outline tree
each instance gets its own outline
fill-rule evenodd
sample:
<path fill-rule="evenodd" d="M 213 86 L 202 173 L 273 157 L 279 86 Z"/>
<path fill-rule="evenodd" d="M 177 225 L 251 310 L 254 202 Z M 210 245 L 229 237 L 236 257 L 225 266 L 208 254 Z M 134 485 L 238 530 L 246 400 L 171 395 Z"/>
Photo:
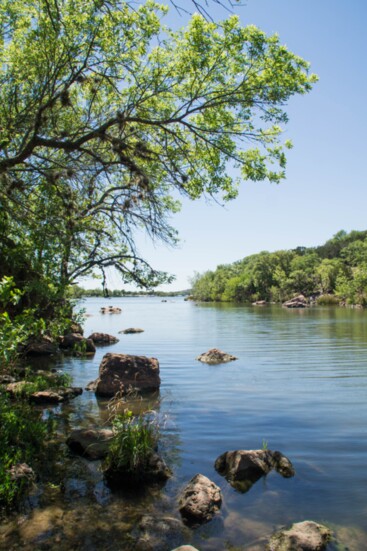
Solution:
<path fill-rule="evenodd" d="M 81 277 L 110 266 L 117 268 L 125 280 L 132 280 L 142 285 L 159 283 L 168 276 L 155 271 L 140 257 L 135 244 L 136 231 L 144 231 L 153 237 L 174 245 L 177 235 L 168 222 L 170 215 L 178 209 L 177 197 L 180 193 L 195 200 L 204 194 L 211 196 L 220 194 L 224 200 L 234 199 L 241 179 L 280 181 L 284 176 L 286 160 L 284 150 L 291 144 L 281 142 L 281 124 L 288 120 L 284 107 L 291 96 L 308 92 L 316 80 L 305 61 L 280 44 L 277 36 L 268 37 L 254 26 L 243 28 L 235 15 L 218 25 L 196 13 L 187 28 L 177 32 L 164 28 L 160 20 L 167 8 L 152 1 L 134 8 L 127 2 L 116 0 L 85 1 L 81 0 L 0 0 L 0 101 L 0 225 L 3 237 L 0 242 L 0 253 L 5 259 L 0 275 L 13 275 L 18 287 L 30 286 L 36 295 L 40 287 L 62 297 L 67 286 Z"/>

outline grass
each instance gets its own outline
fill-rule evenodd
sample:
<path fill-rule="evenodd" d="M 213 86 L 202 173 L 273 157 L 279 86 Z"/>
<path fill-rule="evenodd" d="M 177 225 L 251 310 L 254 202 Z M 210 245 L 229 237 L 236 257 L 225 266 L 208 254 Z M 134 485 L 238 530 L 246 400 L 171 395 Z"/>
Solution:
<path fill-rule="evenodd" d="M 70 375 L 63 373 L 40 374 L 34 374 L 29 368 L 26 372 L 24 383 L 18 386 L 14 393 L 19 397 L 26 398 L 36 392 L 61 388 L 65 388 L 70 386 L 72 379 Z"/>
<path fill-rule="evenodd" d="M 134 417 L 131 411 L 127 409 L 122 413 L 115 416 L 113 423 L 114 437 L 111 442 L 108 455 L 106 461 L 106 467 L 113 470 L 123 470 L 132 473 L 137 473 L 144 470 L 147 466 L 149 459 L 157 447 L 159 435 L 159 427 L 156 418 L 152 417 L 152 412 L 145 415 L 141 414 Z"/>

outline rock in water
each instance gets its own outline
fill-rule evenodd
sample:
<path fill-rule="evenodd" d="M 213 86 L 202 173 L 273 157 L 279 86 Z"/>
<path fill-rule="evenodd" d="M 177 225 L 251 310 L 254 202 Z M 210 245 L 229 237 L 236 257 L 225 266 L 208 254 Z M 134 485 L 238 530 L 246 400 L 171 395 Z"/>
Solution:
<path fill-rule="evenodd" d="M 96 382 L 96 395 L 103 396 L 112 397 L 118 392 L 125 394 L 132 392 L 136 392 L 140 393 L 157 391 L 160 387 L 159 364 L 158 359 L 140 356 L 121 354 L 114 354 L 108 353 L 103 358 L 99 370 L 99 377 Z"/>
<path fill-rule="evenodd" d="M 243 493 L 248 491 L 256 481 L 274 469 L 285 478 L 293 477 L 295 473 L 292 462 L 278 451 L 264 450 L 237 450 L 235 451 L 227 451 L 216 459 L 215 464 L 215 468 L 219 474 L 225 476 L 229 483 L 235 488 Z"/>
<path fill-rule="evenodd" d="M 73 430 L 67 438 L 66 443 L 72 451 L 91 460 L 103 459 L 107 455 L 110 441 L 113 437 L 113 431 L 108 429 L 80 429 L 78 430 Z"/>
<path fill-rule="evenodd" d="M 87 339 L 92 340 L 95 345 L 106 345 L 113 344 L 119 342 L 119 340 L 115 336 L 104 333 L 103 333 L 96 332 L 91 334 Z"/>
<path fill-rule="evenodd" d="M 218 349 L 214 348 L 198 356 L 196 359 L 204 363 L 215 365 L 216 364 L 224 363 L 239 359 L 232 355 L 226 353 Z"/>
<path fill-rule="evenodd" d="M 189 525 L 201 524 L 210 521 L 220 508 L 222 500 L 220 488 L 217 486 L 205 476 L 201 474 L 196 474 L 191 480 L 182 492 L 179 502 L 179 509 L 185 523 Z"/>
<path fill-rule="evenodd" d="M 308 306 L 308 302 L 306 298 L 301 294 L 283 303 L 282 306 L 289 308 L 304 308 Z"/>
<path fill-rule="evenodd" d="M 271 537 L 267 546 L 266 547 L 266 551 L 321 551 L 325 549 L 332 536 L 331 531 L 326 527 L 311 521 L 306 521 L 293 524 L 289 530 L 282 530 L 278 532 Z"/>

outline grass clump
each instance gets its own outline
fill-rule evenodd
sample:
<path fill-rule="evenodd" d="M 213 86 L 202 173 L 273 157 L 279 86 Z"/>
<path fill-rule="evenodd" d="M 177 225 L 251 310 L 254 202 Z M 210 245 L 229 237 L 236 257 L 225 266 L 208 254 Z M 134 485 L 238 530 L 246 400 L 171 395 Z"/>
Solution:
<path fill-rule="evenodd" d="M 323 306 L 335 306 L 339 305 L 340 301 L 340 298 L 336 297 L 335 295 L 329 294 L 325 294 L 320 296 L 317 298 L 317 304 Z"/>
<path fill-rule="evenodd" d="M 34 373 L 29 369 L 27 369 L 24 381 L 23 381 L 14 388 L 14 396 L 27 399 L 34 393 L 47 390 L 56 390 L 62 388 L 66 388 L 71 385 L 72 379 L 70 375 L 63 373 Z"/>
<path fill-rule="evenodd" d="M 159 426 L 157 420 L 151 412 L 134 416 L 132 412 L 127 409 L 123 413 L 117 414 L 113 421 L 113 429 L 115 433 L 110 445 L 106 461 L 106 468 L 110 470 L 123 471 L 136 474 L 144 472 L 148 465 L 149 460 L 157 448 L 159 436 Z"/>

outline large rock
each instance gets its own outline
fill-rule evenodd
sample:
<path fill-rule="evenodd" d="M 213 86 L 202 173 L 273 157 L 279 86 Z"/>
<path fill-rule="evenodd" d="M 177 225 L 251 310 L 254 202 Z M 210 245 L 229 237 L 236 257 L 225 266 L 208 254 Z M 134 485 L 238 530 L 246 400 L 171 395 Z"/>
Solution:
<path fill-rule="evenodd" d="M 304 308 L 308 306 L 308 302 L 304 295 L 301 294 L 283 303 L 282 306 L 288 308 Z"/>
<path fill-rule="evenodd" d="M 190 481 L 181 494 L 179 502 L 179 509 L 183 519 L 186 524 L 191 525 L 201 524 L 210 521 L 221 506 L 222 498 L 220 488 L 217 486 L 205 476 L 201 474 L 197 474 Z"/>
<path fill-rule="evenodd" d="M 292 464 L 289 459 L 277 451 L 265 450 L 238 450 L 234 451 L 227 451 L 216 459 L 215 464 L 215 468 L 219 474 L 225 476 L 229 483 L 235 488 L 243 493 L 248 491 L 256 481 L 274 469 L 285 478 L 294 477 L 295 471 Z"/>
<path fill-rule="evenodd" d="M 214 365 L 215 364 L 225 363 L 231 361 L 239 359 L 232 355 L 226 353 L 218 349 L 214 348 L 198 356 L 196 359 L 204 363 L 210 364 Z"/>
<path fill-rule="evenodd" d="M 160 386 L 159 364 L 157 359 L 140 356 L 121 354 L 115 354 L 107 353 L 103 358 L 99 368 L 99 377 L 96 382 L 96 395 L 109 397 L 113 396 L 118 392 L 125 394 L 132 392 L 144 393 L 158 390 Z"/>
<path fill-rule="evenodd" d="M 103 459 L 108 454 L 109 445 L 114 434 L 112 430 L 106 429 L 80 429 L 78 430 L 73 430 L 67 438 L 66 443 L 72 451 L 88 459 L 93 460 Z"/>
<path fill-rule="evenodd" d="M 104 333 L 94 332 L 87 338 L 91 340 L 92 340 L 95 345 L 108 345 L 113 344 L 119 342 L 119 339 L 112 335 L 111 335 Z"/>
<path fill-rule="evenodd" d="M 331 531 L 326 527 L 311 521 L 306 521 L 293 524 L 289 530 L 282 530 L 273 535 L 266 547 L 266 551 L 321 551 L 325 549 L 331 538 Z"/>
<path fill-rule="evenodd" d="M 143 516 L 137 527 L 138 531 L 138 537 L 136 541 L 136 548 L 142 551 L 149 551 L 168 550 L 172 547 L 190 538 L 190 533 L 187 528 L 182 523 L 180 519 L 169 515 L 161 516 L 158 511 L 154 514 L 148 514 Z M 187 551 L 192 551 L 193 548 L 187 546 Z"/>
<path fill-rule="evenodd" d="M 77 333 L 71 333 L 62 337 L 61 336 L 59 347 L 64 350 L 69 350 L 74 353 L 81 354 L 95 354 L 96 350 L 95 346 L 92 340 L 84 338 L 81 334 Z"/>
<path fill-rule="evenodd" d="M 39 338 L 28 341 L 23 350 L 23 353 L 28 356 L 34 356 L 38 355 L 43 356 L 47 356 L 52 355 L 58 352 L 58 348 L 57 344 L 53 341 L 51 337 L 44 336 Z"/>
<path fill-rule="evenodd" d="M 167 465 L 161 456 L 154 452 L 153 452 L 148 459 L 144 467 L 140 466 L 138 470 L 128 470 L 123 467 L 117 467 L 112 464 L 108 464 L 104 467 L 103 472 L 105 478 L 108 484 L 111 489 L 128 488 L 132 488 L 146 485 L 164 483 L 172 476 L 172 472 Z"/>

